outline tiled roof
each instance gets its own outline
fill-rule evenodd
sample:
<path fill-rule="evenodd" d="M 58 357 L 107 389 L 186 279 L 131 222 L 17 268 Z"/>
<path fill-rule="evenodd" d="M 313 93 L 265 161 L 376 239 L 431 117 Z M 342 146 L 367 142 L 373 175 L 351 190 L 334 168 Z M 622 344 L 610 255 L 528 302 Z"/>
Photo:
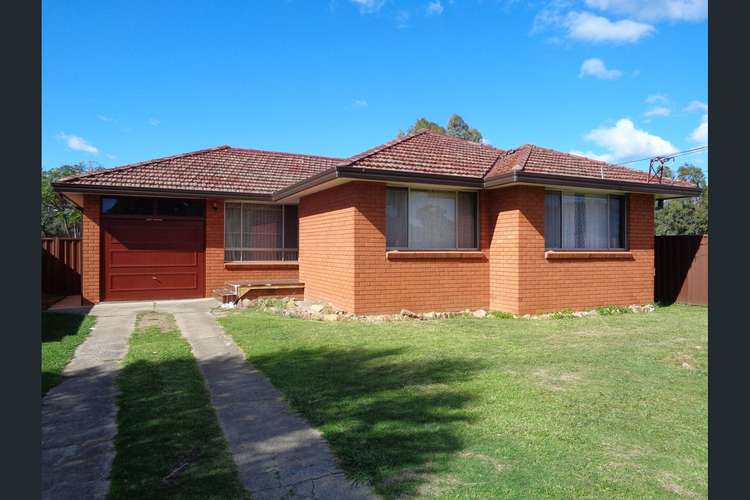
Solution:
<path fill-rule="evenodd" d="M 424 129 L 394 140 L 345 160 L 338 166 L 351 166 L 374 170 L 388 170 L 426 174 L 461 176 L 481 179 L 504 151 L 485 145 L 433 132 Z"/>
<path fill-rule="evenodd" d="M 298 154 L 282 153 L 220 146 L 213 148 L 103 170 L 88 174 L 60 179 L 61 183 L 79 186 L 95 186 L 99 187 L 220 192 L 244 194 L 268 194 L 330 168 L 342 159 Z"/>
<path fill-rule="evenodd" d="M 526 144 L 517 149 L 509 151 L 499 160 L 485 178 L 487 179 L 514 171 L 520 172 L 573 177 L 631 183 L 646 183 L 653 184 L 659 181 L 653 180 L 649 183 L 647 172 L 612 164 L 529 144 Z M 661 184 L 668 186 L 695 188 L 694 184 L 686 181 L 663 178 Z"/>
<path fill-rule="evenodd" d="M 264 151 L 223 146 L 143 162 L 62 179 L 55 184 L 63 191 L 67 185 L 85 188 L 101 188 L 232 193 L 247 195 L 269 195 L 335 167 L 365 172 L 390 171 L 441 176 L 454 176 L 481 181 L 512 173 L 539 174 L 593 180 L 654 185 L 657 181 L 649 181 L 647 172 L 619 166 L 528 144 L 506 151 L 423 129 L 376 147 L 347 159 Z M 666 187 L 695 188 L 692 183 L 664 178 L 661 184 Z"/>

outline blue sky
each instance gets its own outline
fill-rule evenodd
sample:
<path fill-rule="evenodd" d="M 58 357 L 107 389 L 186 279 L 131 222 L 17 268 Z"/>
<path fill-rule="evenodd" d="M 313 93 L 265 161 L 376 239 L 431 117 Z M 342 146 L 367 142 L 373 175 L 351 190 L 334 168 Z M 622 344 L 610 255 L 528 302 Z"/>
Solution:
<path fill-rule="evenodd" d="M 579 1 L 407 0 L 149 1 L 45 1 L 42 14 L 42 168 L 80 161 L 112 166 L 224 144 L 233 146 L 347 157 L 393 138 L 421 116 L 443 124 L 452 113 L 459 113 L 495 147 L 506 149 L 529 143 L 618 162 L 706 145 L 707 119 L 707 25 L 705 0 L 585 0 Z M 692 162 L 708 171 L 707 153 L 677 159 Z M 647 162 L 630 165 L 647 169 Z"/>

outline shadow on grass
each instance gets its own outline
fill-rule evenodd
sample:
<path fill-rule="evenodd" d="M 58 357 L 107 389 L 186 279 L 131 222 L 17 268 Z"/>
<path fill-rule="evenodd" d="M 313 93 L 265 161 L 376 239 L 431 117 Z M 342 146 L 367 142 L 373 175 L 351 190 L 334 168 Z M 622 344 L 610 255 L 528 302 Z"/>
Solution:
<path fill-rule="evenodd" d="M 66 364 L 70 361 L 77 346 L 84 341 L 88 331 L 84 334 L 82 330 L 84 322 L 89 323 L 89 329 L 93 321 L 85 315 L 50 312 L 43 311 L 41 317 L 42 365 L 41 376 L 42 380 L 41 395 L 43 396 L 52 388 L 62 381 L 62 372 Z"/>
<path fill-rule="evenodd" d="M 447 458 L 465 448 L 457 429 L 471 420 L 464 408 L 474 397 L 456 388 L 461 382 L 469 380 L 482 366 L 474 360 L 447 357 L 438 359 L 410 359 L 404 349 L 350 349 L 318 348 L 279 351 L 272 354 L 250 355 L 251 362 L 268 376 L 276 387 L 282 390 L 294 408 L 303 413 L 310 422 L 324 432 L 343 468 L 355 479 L 365 479 L 375 486 L 378 492 L 388 497 L 403 495 L 420 495 L 438 488 Z"/>

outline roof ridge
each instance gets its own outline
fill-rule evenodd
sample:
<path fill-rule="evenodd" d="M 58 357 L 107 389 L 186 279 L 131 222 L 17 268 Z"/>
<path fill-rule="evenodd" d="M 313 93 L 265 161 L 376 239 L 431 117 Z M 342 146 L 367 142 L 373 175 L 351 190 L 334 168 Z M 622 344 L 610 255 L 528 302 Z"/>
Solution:
<path fill-rule="evenodd" d="M 436 132 L 430 129 L 424 128 L 425 131 L 431 134 L 439 135 L 446 138 L 458 141 L 461 141 L 468 144 L 495 151 L 503 152 L 504 151 L 489 144 L 482 143 L 459 137 L 445 133 Z"/>
<path fill-rule="evenodd" d="M 187 157 L 200 154 L 232 148 L 228 145 L 222 145 L 214 147 L 207 148 L 190 152 L 177 154 L 143 161 L 110 168 L 103 169 L 92 172 L 64 177 L 57 180 L 56 182 L 65 182 L 82 178 L 92 177 L 101 174 L 122 171 L 149 164 L 158 163 L 174 159 Z"/>
<path fill-rule="evenodd" d="M 349 166 L 363 159 L 390 148 L 394 146 L 405 142 L 425 133 L 429 132 L 429 130 L 425 128 L 420 128 L 409 134 L 402 137 L 398 137 L 380 145 L 376 146 L 356 155 L 350 157 L 335 166 Z"/>
<path fill-rule="evenodd" d="M 316 158 L 332 160 L 346 160 L 347 158 L 318 155 L 302 153 L 294 153 L 288 152 L 267 150 L 252 148 L 235 147 L 227 146 L 231 150 L 264 153 L 276 154 L 290 156 L 299 156 L 309 158 Z"/>
<path fill-rule="evenodd" d="M 516 169 L 515 167 L 512 169 L 517 170 L 524 170 L 531 154 L 533 150 L 536 146 L 532 144 L 526 144 L 522 145 L 519 149 L 522 149 L 527 148 L 527 150 L 520 165 L 520 168 Z"/>

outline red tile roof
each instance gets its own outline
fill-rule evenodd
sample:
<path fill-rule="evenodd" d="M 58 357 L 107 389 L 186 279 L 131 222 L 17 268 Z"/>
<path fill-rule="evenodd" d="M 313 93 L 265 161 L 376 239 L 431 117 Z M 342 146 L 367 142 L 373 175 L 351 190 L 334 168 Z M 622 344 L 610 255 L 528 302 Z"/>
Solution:
<path fill-rule="evenodd" d="M 64 191 L 66 187 L 95 188 L 233 193 L 240 195 L 271 195 L 275 192 L 306 180 L 315 175 L 338 168 L 354 169 L 361 172 L 391 172 L 463 177 L 480 182 L 514 172 L 520 174 L 543 174 L 574 179 L 656 185 L 659 181 L 649 180 L 646 172 L 610 164 L 529 144 L 507 151 L 426 130 L 419 131 L 393 140 L 347 159 L 264 151 L 223 146 L 133 164 L 59 180 L 56 188 Z M 673 180 L 664 178 L 661 185 L 665 187 L 694 188 L 689 182 Z"/>
<path fill-rule="evenodd" d="M 387 170 L 428 174 L 482 178 L 504 151 L 485 145 L 437 133 L 424 129 L 381 145 L 345 160 L 338 166 L 352 166 L 372 170 Z"/>
<path fill-rule="evenodd" d="M 330 168 L 339 163 L 342 159 L 317 156 L 276 152 L 220 146 L 213 148 L 151 160 L 62 179 L 58 182 L 69 185 L 98 187 L 233 193 L 244 194 L 268 194 Z"/>
<path fill-rule="evenodd" d="M 515 171 L 535 174 L 539 174 L 632 183 L 653 184 L 659 181 L 653 180 L 649 183 L 648 173 L 643 171 L 607 163 L 530 144 L 526 144 L 517 149 L 509 151 L 499 160 L 485 178 L 488 179 Z M 686 181 L 663 178 L 661 184 L 668 186 L 695 188 L 694 184 Z"/>

